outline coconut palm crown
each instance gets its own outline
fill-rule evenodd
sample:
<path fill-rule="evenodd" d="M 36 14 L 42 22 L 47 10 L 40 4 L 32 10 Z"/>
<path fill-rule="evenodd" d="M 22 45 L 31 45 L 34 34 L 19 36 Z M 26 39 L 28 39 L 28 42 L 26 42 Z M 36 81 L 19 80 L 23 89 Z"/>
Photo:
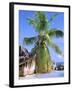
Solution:
<path fill-rule="evenodd" d="M 34 44 L 34 48 L 32 49 L 32 53 L 35 54 L 36 54 L 37 58 L 36 57 L 37 61 L 36 60 L 37 68 L 37 72 L 39 73 L 48 72 L 51 67 L 50 68 L 51 64 L 51 59 L 49 51 L 49 47 L 52 47 L 56 52 L 57 53 L 61 55 L 62 55 L 62 51 L 60 49 L 52 40 L 52 38 L 57 37 L 57 38 L 62 37 L 63 37 L 64 34 L 62 30 L 57 29 L 53 28 L 49 28 L 51 23 L 52 23 L 52 21 L 59 15 L 57 14 L 54 15 L 48 20 L 44 12 L 37 11 L 36 13 L 35 11 L 35 16 L 32 18 L 27 18 L 27 22 L 34 27 L 35 31 L 39 34 L 38 35 L 33 37 L 28 37 L 30 38 L 26 37 L 24 39 L 24 44 L 28 45 L 33 44 Z"/>

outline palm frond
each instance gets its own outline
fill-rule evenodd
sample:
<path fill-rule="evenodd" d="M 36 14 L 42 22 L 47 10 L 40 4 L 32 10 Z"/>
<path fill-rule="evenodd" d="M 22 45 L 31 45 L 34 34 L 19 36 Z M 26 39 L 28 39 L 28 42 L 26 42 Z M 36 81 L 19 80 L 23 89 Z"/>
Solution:
<path fill-rule="evenodd" d="M 49 58 L 50 61 L 51 59 L 50 52 L 48 47 L 47 47 Z"/>
<path fill-rule="evenodd" d="M 47 38 L 47 42 L 49 46 L 53 48 L 56 52 L 56 53 L 61 54 L 62 54 L 61 50 L 60 49 L 56 44 L 52 42 L 51 38 L 48 36 Z"/>
<path fill-rule="evenodd" d="M 51 23 L 59 14 L 57 14 L 57 13 L 53 15 L 48 22 L 49 23 Z"/>
<path fill-rule="evenodd" d="M 24 40 L 24 44 L 29 45 L 35 43 L 37 39 L 37 37 L 29 37 L 31 38 L 25 37 Z"/>
<path fill-rule="evenodd" d="M 54 43 L 53 42 L 51 47 L 57 52 L 55 53 L 57 53 L 61 55 L 62 55 L 62 52 L 60 48 L 58 47 L 60 46 L 58 46 Z"/>
<path fill-rule="evenodd" d="M 31 25 L 33 25 L 36 31 L 39 32 L 46 30 L 46 29 L 48 25 L 47 26 L 48 22 L 44 12 L 37 11 L 35 14 L 36 15 L 32 18 L 27 18 L 27 22 Z"/>
<path fill-rule="evenodd" d="M 42 31 L 46 29 L 47 27 L 47 22 L 48 24 L 47 19 L 44 12 L 42 12 L 38 11 L 37 13 L 36 11 L 35 20 L 37 24 L 36 28 L 38 29 L 36 30 Z"/>
<path fill-rule="evenodd" d="M 27 23 L 34 26 L 36 25 L 35 20 L 32 18 L 27 18 Z"/>
<path fill-rule="evenodd" d="M 48 31 L 48 35 L 51 37 L 63 37 L 64 36 L 64 32 L 61 30 L 56 29 L 52 29 Z"/>

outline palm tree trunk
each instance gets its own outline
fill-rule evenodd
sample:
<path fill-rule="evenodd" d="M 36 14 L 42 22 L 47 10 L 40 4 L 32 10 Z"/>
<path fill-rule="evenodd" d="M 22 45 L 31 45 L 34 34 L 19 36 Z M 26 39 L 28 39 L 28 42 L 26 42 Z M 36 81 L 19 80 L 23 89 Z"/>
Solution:
<path fill-rule="evenodd" d="M 41 47 L 37 50 L 37 54 L 36 65 L 37 66 L 36 71 L 38 73 L 44 73 L 48 72 L 48 62 L 50 58 L 49 57 L 47 47 Z"/>

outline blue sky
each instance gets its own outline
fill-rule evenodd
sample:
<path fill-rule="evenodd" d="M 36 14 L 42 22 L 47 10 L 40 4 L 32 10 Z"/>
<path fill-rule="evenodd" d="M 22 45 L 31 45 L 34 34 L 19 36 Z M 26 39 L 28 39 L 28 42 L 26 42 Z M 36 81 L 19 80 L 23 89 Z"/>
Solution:
<path fill-rule="evenodd" d="M 29 45 L 27 46 L 23 44 L 23 41 L 24 37 L 29 37 L 36 36 L 37 35 L 37 31 L 36 33 L 35 30 L 31 24 L 30 26 L 27 22 L 27 18 L 29 17 L 33 18 L 33 17 L 35 13 L 35 11 L 30 11 L 20 10 L 19 13 L 19 44 L 28 49 L 28 51 L 32 51 L 30 50 L 35 46 L 33 45 Z M 62 30 L 64 30 L 64 13 L 62 12 L 45 12 L 45 14 L 48 20 L 52 17 L 50 16 L 52 16 L 57 13 L 59 14 L 52 22 L 50 26 L 50 28 L 56 28 Z M 64 62 L 63 58 L 61 58 L 57 55 L 59 54 L 56 54 L 54 50 L 52 48 L 48 48 L 50 49 L 50 52 L 52 59 L 53 60 L 57 62 Z M 53 40 L 61 49 L 63 53 L 64 50 L 64 42 L 63 38 L 53 38 Z"/>

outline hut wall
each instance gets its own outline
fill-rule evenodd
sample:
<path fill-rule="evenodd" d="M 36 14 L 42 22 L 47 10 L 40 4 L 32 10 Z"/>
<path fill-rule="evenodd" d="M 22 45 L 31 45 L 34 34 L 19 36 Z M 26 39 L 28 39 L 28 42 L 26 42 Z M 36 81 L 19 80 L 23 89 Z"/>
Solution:
<path fill-rule="evenodd" d="M 35 67 L 35 58 L 32 58 L 26 61 L 26 62 L 19 66 L 19 76 L 22 77 L 28 75 L 30 75 L 34 73 L 36 65 Z"/>

